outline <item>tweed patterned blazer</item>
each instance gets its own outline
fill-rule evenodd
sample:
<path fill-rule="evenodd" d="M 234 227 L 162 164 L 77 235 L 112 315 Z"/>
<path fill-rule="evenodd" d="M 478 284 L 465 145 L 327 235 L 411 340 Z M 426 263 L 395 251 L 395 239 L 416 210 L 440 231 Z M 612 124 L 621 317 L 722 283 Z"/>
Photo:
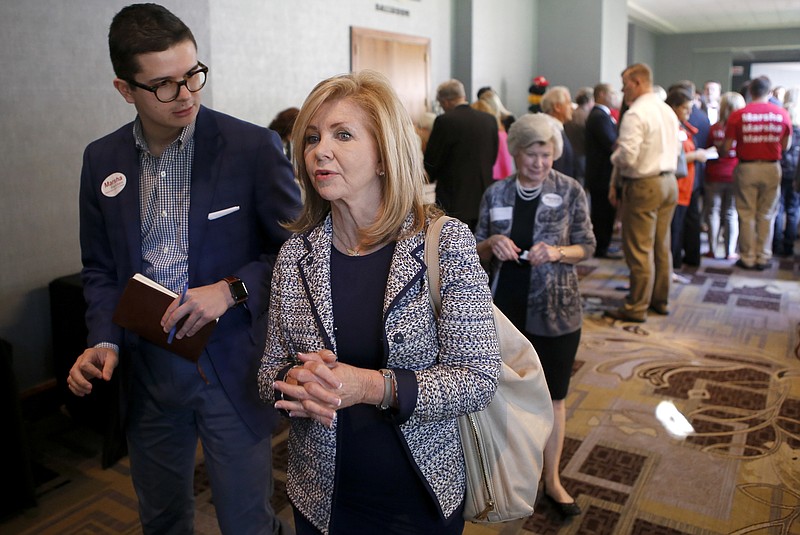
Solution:
<path fill-rule="evenodd" d="M 438 324 L 430 303 L 424 256 L 424 230 L 396 242 L 383 303 L 385 367 L 396 370 L 399 408 L 385 412 L 387 418 L 401 430 L 412 459 L 425 479 L 424 483 L 438 503 L 442 517 L 449 517 L 461 503 L 465 488 L 465 471 L 456 417 L 485 408 L 494 396 L 501 361 L 493 320 L 487 275 L 479 263 L 474 238 L 465 224 L 454 220 L 443 226 L 440 243 L 440 261 L 442 308 Z M 330 214 L 322 224 L 307 233 L 291 237 L 280 250 L 273 277 L 267 342 L 258 378 L 261 398 L 270 403 L 274 400 L 273 382 L 277 374 L 293 363 L 296 352 L 311 352 L 327 348 L 336 352 L 330 281 L 332 225 Z M 331 430 L 311 419 L 293 418 L 290 432 L 287 493 L 294 506 L 319 529 L 327 533 L 333 496 L 336 452 L 336 422 Z M 404 230 L 412 226 L 411 216 L 404 222 Z"/>

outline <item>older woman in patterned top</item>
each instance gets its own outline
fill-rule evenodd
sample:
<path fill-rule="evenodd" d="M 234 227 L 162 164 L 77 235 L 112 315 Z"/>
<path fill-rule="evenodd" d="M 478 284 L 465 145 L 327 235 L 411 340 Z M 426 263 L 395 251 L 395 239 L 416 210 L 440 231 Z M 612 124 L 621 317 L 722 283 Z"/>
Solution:
<path fill-rule="evenodd" d="M 562 154 L 562 127 L 551 117 L 544 114 L 529 114 L 515 121 L 509 132 L 509 149 L 515 160 L 517 173 L 487 188 L 481 203 L 476 237 L 479 256 L 485 262 L 491 261 L 491 277 L 495 303 L 532 343 L 540 358 L 553 401 L 554 429 L 544 451 L 544 469 L 545 495 L 564 516 L 580 515 L 580 509 L 561 483 L 558 470 L 565 432 L 565 399 L 581 333 L 582 309 L 574 265 L 593 254 L 596 244 L 584 191 L 576 180 L 552 169 L 553 162 Z"/>
<path fill-rule="evenodd" d="M 495 393 L 500 362 L 487 277 L 479 262 L 473 236 L 465 224 L 450 220 L 442 230 L 440 247 L 442 308 L 438 323 L 433 315 L 422 257 L 426 225 L 440 213 L 421 199 L 425 180 L 422 157 L 412 122 L 387 80 L 378 74 L 365 71 L 321 81 L 306 100 L 295 123 L 293 138 L 296 173 L 307 196 L 302 214 L 288 227 L 297 233 L 281 248 L 273 276 L 267 343 L 259 374 L 260 394 L 291 417 L 287 493 L 294 508 L 297 533 L 461 534 L 466 473 L 456 417 L 486 407 Z"/>

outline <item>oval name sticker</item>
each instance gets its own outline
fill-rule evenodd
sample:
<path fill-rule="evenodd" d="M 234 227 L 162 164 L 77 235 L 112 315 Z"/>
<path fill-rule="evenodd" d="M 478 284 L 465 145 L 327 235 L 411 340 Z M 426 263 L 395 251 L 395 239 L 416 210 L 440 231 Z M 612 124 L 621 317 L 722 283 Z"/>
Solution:
<path fill-rule="evenodd" d="M 542 196 L 542 203 L 546 206 L 553 208 L 559 207 L 563 204 L 563 200 L 561 196 L 557 194 L 553 193 L 548 193 Z"/>
<path fill-rule="evenodd" d="M 125 188 L 127 181 L 126 176 L 119 172 L 110 174 L 102 183 L 101 188 L 102 194 L 107 197 L 115 197 Z"/>

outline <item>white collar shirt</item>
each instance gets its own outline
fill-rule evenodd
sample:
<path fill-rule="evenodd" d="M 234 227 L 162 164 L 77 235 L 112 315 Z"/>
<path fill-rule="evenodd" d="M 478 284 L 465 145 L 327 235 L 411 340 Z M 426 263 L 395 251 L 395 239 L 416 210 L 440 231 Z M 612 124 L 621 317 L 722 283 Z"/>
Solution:
<path fill-rule="evenodd" d="M 616 148 L 611 157 L 612 163 L 619 169 L 621 176 L 628 178 L 641 178 L 655 176 L 665 172 L 675 172 L 680 151 L 679 132 L 679 122 L 673 110 L 654 93 L 645 93 L 636 99 L 623 117 Z"/>

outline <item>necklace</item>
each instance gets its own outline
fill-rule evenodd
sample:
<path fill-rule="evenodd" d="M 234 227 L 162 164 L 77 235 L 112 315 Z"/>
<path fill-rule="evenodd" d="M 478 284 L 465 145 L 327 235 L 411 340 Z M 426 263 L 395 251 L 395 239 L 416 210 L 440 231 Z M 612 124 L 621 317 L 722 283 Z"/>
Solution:
<path fill-rule="evenodd" d="M 538 186 L 530 189 L 522 187 L 518 179 L 516 182 L 516 187 L 517 195 L 524 201 L 530 201 L 538 197 L 541 192 L 542 188 L 541 184 Z"/>
<path fill-rule="evenodd" d="M 346 252 L 349 256 L 360 256 L 361 252 L 360 249 L 360 245 L 353 248 L 348 247 L 346 243 L 336 234 L 332 226 L 332 234 L 334 238 L 338 240 L 341 245 L 345 248 Z"/>

